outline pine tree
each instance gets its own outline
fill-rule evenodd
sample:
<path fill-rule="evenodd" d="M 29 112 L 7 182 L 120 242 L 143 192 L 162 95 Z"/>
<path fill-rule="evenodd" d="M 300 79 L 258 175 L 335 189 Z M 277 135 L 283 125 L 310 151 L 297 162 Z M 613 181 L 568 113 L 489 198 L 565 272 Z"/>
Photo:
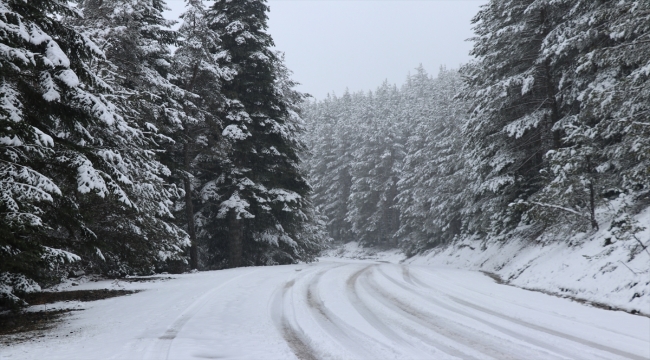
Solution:
<path fill-rule="evenodd" d="M 51 264 L 41 259 L 47 248 L 38 238 L 48 228 L 42 217 L 62 192 L 52 178 L 38 169 L 40 162 L 51 157 L 54 152 L 54 139 L 45 132 L 38 116 L 50 117 L 29 106 L 31 101 L 43 104 L 47 100 L 41 99 L 48 87 L 53 89 L 54 79 L 58 82 L 55 94 L 60 98 L 62 89 L 67 98 L 74 97 L 75 88 L 56 78 L 60 73 L 65 80 L 67 74 L 74 74 L 69 60 L 60 45 L 74 44 L 81 36 L 60 26 L 43 14 L 44 10 L 19 2 L 4 2 L 0 4 L 1 40 L 4 49 L 0 61 L 1 68 L 0 91 L 0 307 L 17 305 L 22 302 L 16 295 L 41 289 L 32 278 L 38 278 L 40 270 L 47 269 Z M 56 13 L 73 10 L 57 2 L 45 3 Z M 63 36 L 57 43 L 47 31 L 52 28 Z M 67 103 L 68 112 L 76 108 Z M 80 48 L 84 53 L 89 54 L 88 48 Z"/>
<path fill-rule="evenodd" d="M 539 171 L 548 165 L 544 160 L 544 154 L 559 146 L 560 131 L 554 130 L 554 126 L 561 117 L 562 105 L 558 103 L 558 84 L 560 80 L 554 63 L 541 59 L 543 41 L 558 23 L 566 8 L 530 0 L 493 0 L 482 8 L 474 19 L 476 36 L 472 53 L 477 59 L 476 63 L 465 66 L 462 70 L 468 84 L 465 97 L 472 105 L 472 115 L 465 129 L 466 142 L 471 158 L 468 174 L 475 174 L 471 187 L 476 199 L 468 215 L 470 231 L 481 233 L 498 233 L 515 227 L 519 223 L 522 213 L 521 209 L 508 206 L 516 200 L 525 200 L 545 185 Z"/>
<path fill-rule="evenodd" d="M 176 41 L 176 33 L 168 29 L 172 22 L 163 19 L 164 2 L 146 0 L 131 2 L 116 0 L 104 1 L 89 0 L 78 3 L 84 14 L 83 19 L 66 19 L 69 23 L 94 40 L 103 50 L 106 57 L 90 64 L 110 91 L 111 101 L 123 120 L 122 129 L 131 129 L 117 136 L 107 133 L 101 135 L 102 151 L 109 167 L 106 172 L 121 176 L 125 201 L 106 201 L 99 206 L 91 203 L 80 204 L 83 212 L 93 223 L 92 229 L 99 237 L 106 261 L 90 264 L 105 272 L 117 275 L 131 273 L 150 273 L 170 260 L 185 261 L 182 255 L 189 242 L 187 234 L 175 225 L 171 207 L 175 199 L 182 197 L 183 192 L 170 182 L 171 170 L 160 162 L 165 145 L 174 142 L 170 136 L 181 130 L 182 119 L 186 117 L 182 103 L 186 92 L 168 80 L 171 63 L 171 54 L 168 46 Z"/>
<path fill-rule="evenodd" d="M 403 139 L 395 113 L 399 105 L 400 97 L 397 89 L 386 82 L 373 94 L 369 94 L 357 102 L 358 112 L 351 121 L 357 124 L 355 133 L 360 134 L 353 152 L 350 172 L 352 179 L 348 208 L 347 220 L 352 224 L 352 229 L 359 242 L 366 244 L 384 244 L 393 242 L 393 237 L 399 226 L 399 213 L 395 205 L 395 200 L 403 155 Z"/>
<path fill-rule="evenodd" d="M 530 211 L 531 217 L 564 224 L 567 216 L 598 230 L 595 208 L 606 198 L 615 198 L 620 194 L 632 194 L 647 187 L 648 157 L 647 127 L 644 122 L 647 112 L 647 55 L 650 48 L 643 39 L 648 35 L 649 4 L 643 2 L 623 1 L 618 3 L 606 2 L 578 1 L 565 3 L 572 9 L 566 13 L 564 22 L 550 33 L 544 43 L 544 59 L 560 66 L 554 65 L 563 70 L 560 88 L 564 102 L 570 107 L 556 125 L 565 135 L 562 140 L 562 147 L 546 155 L 552 165 L 548 171 L 549 183 L 535 198 L 534 206 Z"/>
<path fill-rule="evenodd" d="M 220 136 L 221 122 L 218 118 L 219 106 L 224 100 L 220 95 L 222 78 L 232 77 L 230 70 L 219 67 L 218 62 L 220 53 L 218 35 L 208 26 L 207 10 L 201 0 L 188 0 L 185 12 L 180 17 L 183 22 L 178 31 L 181 40 L 174 54 L 171 72 L 172 82 L 187 92 L 182 103 L 184 115 L 181 119 L 183 129 L 173 134 L 174 142 L 170 149 L 173 167 L 181 180 L 185 193 L 183 204 L 183 213 L 178 217 L 186 226 L 192 245 L 190 251 L 190 266 L 193 270 L 199 267 L 198 241 L 203 236 L 197 236 L 195 214 L 200 213 L 202 204 L 199 191 L 205 184 L 218 178 L 220 164 L 224 162 L 222 141 Z M 205 198 L 209 202 L 213 199 Z"/>
<path fill-rule="evenodd" d="M 304 111 L 307 122 L 307 130 L 304 136 L 310 152 L 307 161 L 310 183 L 314 190 L 314 203 L 322 212 L 327 219 L 327 231 L 334 240 L 340 242 L 346 242 L 354 240 L 350 223 L 346 219 L 348 211 L 348 202 L 352 181 L 350 173 L 350 166 L 353 138 L 357 132 L 353 129 L 352 124 L 346 116 L 351 108 L 352 97 L 347 91 L 342 98 L 331 96 L 320 102 L 309 103 L 304 106 Z"/>
<path fill-rule="evenodd" d="M 245 1 L 218 0 L 209 11 L 210 27 L 219 36 L 222 53 L 218 62 L 221 67 L 234 69 L 235 75 L 223 81 L 221 92 L 226 100 L 220 115 L 224 126 L 222 136 L 228 144 L 227 162 L 223 164 L 221 177 L 210 185 L 211 191 L 219 196 L 220 204 L 201 213 L 210 228 L 212 252 L 217 260 L 228 252 L 228 267 L 237 267 L 250 264 L 292 263 L 301 257 L 297 234 L 306 218 L 302 210 L 308 206 L 307 195 L 310 189 L 300 170 L 298 152 L 303 146 L 296 136 L 301 131 L 295 103 L 304 97 L 296 93 L 287 93 L 281 60 L 271 49 L 273 42 L 266 29 L 268 7 L 263 0 Z M 227 245 L 220 242 L 224 238 L 229 240 Z"/>
<path fill-rule="evenodd" d="M 462 211 L 466 202 L 461 130 L 465 120 L 466 105 L 454 97 L 461 90 L 461 79 L 457 72 L 442 70 L 438 79 L 431 79 L 421 66 L 415 75 L 408 78 L 405 86 L 400 90 L 385 83 L 373 93 L 344 94 L 342 98 L 330 97 L 323 101 L 306 105 L 306 115 L 310 132 L 306 138 L 312 151 L 308 163 L 318 206 L 329 219 L 328 228 L 330 236 L 339 241 L 357 240 L 366 245 L 395 245 L 397 241 L 410 253 L 450 240 L 461 231 Z M 349 233 L 343 233 L 346 225 Z"/>
<path fill-rule="evenodd" d="M 1 80 L 0 183 L 3 192 L 0 201 L 0 246 L 0 292 L 3 304 L 21 303 L 16 294 L 39 289 L 39 285 L 58 281 L 64 276 L 68 264 L 82 259 L 70 251 L 85 255 L 84 260 L 103 259 L 101 243 L 95 231 L 94 219 L 84 211 L 87 204 L 100 205 L 110 201 L 126 208 L 134 207 L 125 189 L 132 183 L 126 175 L 139 164 L 126 164 L 112 146 L 116 143 L 134 143 L 141 139 L 141 132 L 124 122 L 106 96 L 111 88 L 95 73 L 92 63 L 104 57 L 101 49 L 85 35 L 60 19 L 78 18 L 79 13 L 67 3 L 47 0 L 34 3 L 12 1 L 0 3 L 2 28 L 1 33 L 3 47 Z"/>
<path fill-rule="evenodd" d="M 406 145 L 406 152 L 398 194 L 401 224 L 397 237 L 401 239 L 401 247 L 408 253 L 414 253 L 430 247 L 450 242 L 455 236 L 461 234 L 463 218 L 462 212 L 466 203 L 466 185 L 461 130 L 466 120 L 466 105 L 454 97 L 462 90 L 462 82 L 459 73 L 442 68 L 437 78 L 431 79 L 421 67 L 416 74 L 410 77 L 403 90 L 405 98 L 404 104 L 406 121 L 404 126 L 413 130 Z"/>

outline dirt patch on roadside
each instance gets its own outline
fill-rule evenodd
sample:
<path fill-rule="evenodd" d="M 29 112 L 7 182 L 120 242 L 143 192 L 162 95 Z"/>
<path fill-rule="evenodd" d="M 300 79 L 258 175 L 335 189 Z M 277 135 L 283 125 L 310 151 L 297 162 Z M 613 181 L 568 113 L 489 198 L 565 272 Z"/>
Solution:
<path fill-rule="evenodd" d="M 503 280 L 500 276 L 494 273 L 485 271 L 480 271 L 480 272 L 489 277 L 493 279 L 497 284 L 508 285 L 508 283 Z"/>
<path fill-rule="evenodd" d="M 98 290 L 83 290 L 71 291 L 49 292 L 43 292 L 27 294 L 24 299 L 29 305 L 40 305 L 63 301 L 81 301 L 86 302 L 133 294 L 139 291 L 121 290 L 116 290 L 100 289 Z"/>
<path fill-rule="evenodd" d="M 0 314 L 0 343 L 6 344 L 8 340 L 12 341 L 1 336 L 26 332 L 47 330 L 55 326 L 56 324 L 64 314 L 71 312 L 73 310 L 56 310 L 52 311 L 26 312 L 11 312 Z"/>
<path fill-rule="evenodd" d="M 122 278 L 116 279 L 117 281 L 133 283 L 140 282 L 165 281 L 175 279 L 171 277 L 130 277 L 128 278 Z"/>
<path fill-rule="evenodd" d="M 0 312 L 0 345 L 8 345 L 32 340 L 45 336 L 44 331 L 53 328 L 63 319 L 65 315 L 74 311 L 82 311 L 82 309 L 59 309 L 34 312 L 22 311 L 10 311 Z M 57 302 L 72 301 L 81 301 L 86 302 L 133 294 L 140 291 L 99 289 L 101 290 L 86 290 L 34 293 L 28 294 L 23 298 L 31 305 L 43 305 Z"/>

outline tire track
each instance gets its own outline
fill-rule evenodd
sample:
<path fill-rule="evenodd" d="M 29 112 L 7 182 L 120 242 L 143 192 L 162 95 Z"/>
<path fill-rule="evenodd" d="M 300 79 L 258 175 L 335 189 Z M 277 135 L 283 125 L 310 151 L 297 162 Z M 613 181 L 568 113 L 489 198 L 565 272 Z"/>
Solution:
<path fill-rule="evenodd" d="M 404 289 L 439 307 L 473 320 L 477 321 L 513 338 L 520 340 L 551 352 L 557 354 L 574 359 L 575 358 L 591 359 L 589 358 L 581 357 L 578 354 L 564 350 L 555 346 L 551 343 L 534 338 L 517 332 L 487 320 L 475 316 L 462 310 L 449 305 L 430 297 L 425 296 L 422 294 L 401 284 L 381 270 L 382 275 L 390 281 Z M 536 327 L 536 325 L 530 324 L 520 320 L 505 316 L 504 319 L 516 324 L 536 330 L 530 326 L 524 325 L 525 324 L 531 325 Z M 458 299 L 446 294 L 443 295 L 451 299 Z"/>
<path fill-rule="evenodd" d="M 280 291 L 276 291 L 271 309 L 271 314 L 275 324 L 278 329 L 296 357 L 301 360 L 318 360 L 314 350 L 310 345 L 304 334 L 301 330 L 294 328 L 289 322 L 284 311 L 284 305 L 287 293 L 295 286 L 296 278 L 284 284 L 284 285 Z"/>
<path fill-rule="evenodd" d="M 168 359 L 172 344 L 175 339 L 186 323 L 199 313 L 202 308 L 207 305 L 209 299 L 216 291 L 237 280 L 243 277 L 254 274 L 261 271 L 261 269 L 257 269 L 237 276 L 230 279 L 210 290 L 201 296 L 187 307 L 180 316 L 178 316 L 162 335 L 158 337 L 152 347 L 145 356 L 145 359 L 154 359 L 152 360 Z"/>
<path fill-rule="evenodd" d="M 306 296 L 307 304 L 312 312 L 318 320 L 319 325 L 342 345 L 352 353 L 356 354 L 355 358 L 373 359 L 379 357 L 375 354 L 373 354 L 361 344 L 373 344 L 394 353 L 394 349 L 390 348 L 356 329 L 346 323 L 326 307 L 320 296 L 318 288 L 321 277 L 328 271 L 333 269 L 329 269 L 317 273 L 308 285 Z"/>
<path fill-rule="evenodd" d="M 562 358 L 549 353 L 536 351 L 531 355 L 531 350 L 524 347 L 501 338 L 497 338 L 480 330 L 469 327 L 446 319 L 424 311 L 418 310 L 384 290 L 373 280 L 369 278 L 368 285 L 369 289 L 389 303 L 397 310 L 402 312 L 406 317 L 453 341 L 469 347 L 485 355 L 498 359 L 507 359 L 518 360 L 522 358 L 541 358 L 545 359 L 558 358 Z M 516 351 L 504 352 L 500 350 L 508 342 L 509 348 Z M 495 339 L 490 342 L 485 339 Z M 386 276 L 381 269 L 379 271 Z"/>
<path fill-rule="evenodd" d="M 370 324 L 387 338 L 398 342 L 401 344 L 410 345 L 407 341 L 390 328 L 374 314 L 360 298 L 356 287 L 359 277 L 368 271 L 368 270 L 375 265 L 368 265 L 351 275 L 346 282 L 347 295 L 350 302 L 357 312 Z"/>
<path fill-rule="evenodd" d="M 535 330 L 578 343 L 589 347 L 634 360 L 647 360 L 647 358 L 613 348 L 584 339 L 571 335 L 537 325 L 529 323 L 519 319 L 508 316 L 468 302 L 450 295 L 450 298 L 457 303 L 493 316 L 498 317 L 516 324 Z"/>
<path fill-rule="evenodd" d="M 503 314 L 469 302 L 448 294 L 444 294 L 451 300 L 462 306 L 476 310 L 481 312 L 533 330 L 541 332 L 595 349 L 633 360 L 648 360 L 647 358 L 617 349 L 562 332 L 524 321 L 520 319 Z M 424 297 L 430 302 L 447 309 L 481 322 L 498 330 L 509 335 L 518 337 L 523 340 L 539 346 L 545 344 L 543 347 L 553 346 L 545 342 L 519 334 L 483 319 L 480 319 L 460 310 L 455 309 L 452 307 L 429 298 Z M 384 273 L 382 274 L 396 284 L 412 292 L 417 293 L 408 289 L 394 280 Z M 417 281 L 426 287 L 438 291 L 418 280 Z M 560 349 L 554 348 L 553 352 L 564 352 Z M 568 356 L 576 357 L 575 355 L 569 354 Z"/>
<path fill-rule="evenodd" d="M 422 352 L 418 348 L 391 329 L 385 322 L 379 319 L 361 299 L 357 290 L 357 283 L 361 275 L 369 276 L 368 270 L 372 270 L 375 266 L 371 265 L 366 267 L 355 273 L 347 281 L 348 296 L 352 304 L 359 313 L 365 319 L 386 337 L 417 351 Z M 464 353 L 445 344 L 433 340 L 412 328 L 408 328 L 402 324 L 398 324 L 402 331 L 416 338 L 435 349 L 439 350 L 449 355 L 465 359 L 476 359 L 470 355 Z M 422 354 L 428 356 L 432 354 Z"/>
<path fill-rule="evenodd" d="M 312 341 L 306 333 L 295 320 L 292 325 L 286 310 L 288 308 L 294 311 L 296 305 L 290 300 L 288 294 L 295 292 L 295 284 L 313 273 L 314 271 L 302 273 L 297 277 L 285 283 L 281 289 L 276 290 L 273 296 L 273 300 L 270 309 L 271 316 L 276 327 L 296 357 L 302 360 L 319 360 L 318 351 L 311 345 Z M 329 271 L 339 267 L 344 266 L 339 264 L 317 272 L 316 277 Z M 322 354 L 326 357 L 330 357 L 329 354 Z"/>

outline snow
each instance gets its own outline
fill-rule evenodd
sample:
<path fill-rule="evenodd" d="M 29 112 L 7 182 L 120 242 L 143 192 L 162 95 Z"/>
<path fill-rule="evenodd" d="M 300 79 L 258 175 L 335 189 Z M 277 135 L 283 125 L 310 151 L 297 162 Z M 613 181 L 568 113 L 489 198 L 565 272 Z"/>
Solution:
<path fill-rule="evenodd" d="M 231 210 L 235 211 L 237 220 L 244 218 L 249 219 L 256 217 L 246 210 L 251 206 L 248 202 L 243 199 L 241 199 L 238 192 L 234 192 L 229 199 L 224 201 L 220 204 L 220 208 L 217 216 L 220 218 L 225 218 Z"/>
<path fill-rule="evenodd" d="M 82 260 L 78 255 L 72 253 L 61 249 L 52 248 L 50 247 L 44 246 L 44 254 L 42 255 L 42 259 L 46 260 L 50 265 L 51 268 L 54 268 L 55 264 L 60 263 L 70 263 Z"/>
<path fill-rule="evenodd" d="M 94 168 L 92 163 L 86 159 L 78 159 L 79 163 L 77 169 L 77 183 L 78 187 L 77 189 L 80 193 L 85 194 L 97 189 L 97 195 L 104 198 L 108 191 L 104 180 L 98 171 Z"/>
<path fill-rule="evenodd" d="M 68 69 L 66 69 L 57 74 L 56 77 L 63 82 L 68 86 L 72 88 L 77 87 L 80 83 L 79 79 L 76 74 L 72 70 Z"/>
<path fill-rule="evenodd" d="M 46 58 L 50 61 L 50 65 L 53 67 L 58 66 L 62 66 L 67 68 L 70 67 L 70 61 L 68 58 L 56 42 L 50 40 L 47 45 L 46 54 Z"/>
<path fill-rule="evenodd" d="M 268 267 L 255 267 L 158 277 L 149 282 L 130 282 L 114 280 L 80 282 L 73 290 L 108 289 L 142 290 L 135 294 L 86 303 L 75 302 L 51 304 L 47 307 L 75 309 L 56 327 L 29 341 L 4 346 L 0 355 L 3 360 L 33 358 L 62 359 L 292 359 L 297 358 L 308 359 L 425 359 L 489 358 L 510 359 L 647 359 L 650 355 L 650 318 L 588 307 L 568 300 L 498 284 L 482 273 L 440 267 L 383 263 L 364 260 L 321 259 L 318 263 Z M 31 308 L 37 310 L 45 308 L 41 305 Z"/>
<path fill-rule="evenodd" d="M 0 298 L 4 297 L 12 300 L 17 303 L 21 303 L 21 300 L 12 293 L 16 292 L 31 293 L 41 291 L 41 287 L 37 283 L 21 274 L 16 274 L 4 272 L 0 274 Z"/>
<path fill-rule="evenodd" d="M 396 264 L 405 260 L 407 256 L 397 249 L 385 249 L 373 247 L 364 247 L 359 244 L 359 242 L 353 241 L 352 242 L 346 243 L 340 246 L 336 246 L 324 251 L 322 258 L 332 260 L 338 258 L 356 260 L 377 260 Z"/>
<path fill-rule="evenodd" d="M 35 133 L 37 137 L 35 142 L 39 145 L 47 147 L 52 147 L 54 146 L 54 142 L 51 136 L 46 134 L 39 129 L 35 127 L 33 127 L 34 133 Z"/>
<path fill-rule="evenodd" d="M 523 80 L 521 95 L 525 95 L 531 91 L 535 83 L 535 79 L 534 76 L 531 75 L 527 77 Z"/>
<path fill-rule="evenodd" d="M 268 191 L 269 194 L 275 196 L 275 197 L 274 201 L 279 202 L 287 203 L 288 202 L 295 202 L 302 198 L 300 195 L 292 191 L 283 189 L 272 189 Z"/>
<path fill-rule="evenodd" d="M 526 132 L 533 128 L 537 128 L 539 124 L 549 112 L 549 111 L 545 109 L 543 110 L 539 110 L 529 114 L 527 114 L 520 118 L 510 123 L 504 127 L 504 131 L 508 134 L 509 137 L 513 137 L 517 139 L 521 138 Z"/>
<path fill-rule="evenodd" d="M 644 251 L 638 252 L 632 258 L 631 251 L 639 244 L 636 239 L 617 239 L 604 223 L 601 230 L 591 235 L 578 234 L 568 241 L 557 239 L 535 243 L 514 239 L 506 241 L 496 240 L 486 242 L 465 239 L 445 248 L 435 249 L 426 254 L 409 259 L 407 263 L 420 265 L 449 266 L 462 269 L 481 270 L 495 273 L 512 285 L 527 289 L 538 290 L 558 295 L 571 297 L 593 303 L 597 303 L 629 311 L 635 311 L 650 316 L 650 254 Z M 650 207 L 636 217 L 640 224 L 650 224 Z M 648 244 L 650 237 L 650 229 L 645 229 L 635 235 L 642 243 Z"/>
<path fill-rule="evenodd" d="M 19 137 L 18 136 L 14 136 L 10 137 L 6 136 L 4 137 L 0 137 L 0 145 L 11 147 L 17 147 L 23 145 L 23 143 Z"/>
<path fill-rule="evenodd" d="M 223 136 L 232 140 L 244 140 L 248 137 L 252 135 L 248 132 L 244 125 L 240 125 L 247 131 L 245 132 L 240 126 L 232 124 L 230 125 L 229 125 L 223 130 L 222 134 Z"/>
<path fill-rule="evenodd" d="M 41 75 L 41 85 L 44 91 L 43 97 L 46 101 L 50 102 L 59 100 L 61 97 L 57 86 L 54 82 L 49 73 L 45 72 Z"/>
<path fill-rule="evenodd" d="M 19 94 L 14 88 L 14 87 L 6 83 L 0 84 L 0 108 L 4 110 L 7 114 L 7 118 L 16 123 L 21 122 L 22 120 L 23 114 L 22 110 L 23 108 L 22 104 L 19 99 Z"/>

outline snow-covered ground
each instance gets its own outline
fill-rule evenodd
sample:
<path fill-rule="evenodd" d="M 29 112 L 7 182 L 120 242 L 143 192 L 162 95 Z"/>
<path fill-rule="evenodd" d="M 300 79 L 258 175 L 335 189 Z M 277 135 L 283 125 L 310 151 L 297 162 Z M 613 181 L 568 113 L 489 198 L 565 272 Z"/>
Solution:
<path fill-rule="evenodd" d="M 398 249 L 392 248 L 362 247 L 357 241 L 347 243 L 327 249 L 323 252 L 321 258 L 325 259 L 332 258 L 359 260 L 372 260 L 393 263 L 398 263 L 405 260 L 406 257 L 402 251 Z"/>
<path fill-rule="evenodd" d="M 430 266 L 394 264 L 369 260 L 330 260 L 304 265 L 246 268 L 170 276 L 174 279 L 140 283 L 102 281 L 78 284 L 75 289 L 115 288 L 144 290 L 136 294 L 82 304 L 83 311 L 74 312 L 60 325 L 39 338 L 0 349 L 0 359 L 352 359 L 446 359 L 450 358 L 501 359 L 650 359 L 650 318 L 585 306 L 569 300 L 498 284 L 479 272 Z"/>
<path fill-rule="evenodd" d="M 447 266 L 461 269 L 480 270 L 495 273 L 510 284 L 522 288 L 542 291 L 636 312 L 650 316 L 650 253 L 640 250 L 639 242 L 650 245 L 650 208 L 637 216 L 639 223 L 649 228 L 636 234 L 637 239 L 617 240 L 610 230 L 610 224 L 604 224 L 599 231 L 591 235 L 579 234 L 569 239 L 547 235 L 535 243 L 513 239 L 506 241 L 494 240 L 485 242 L 465 239 L 447 247 L 434 250 L 407 260 L 406 264 L 419 265 Z M 631 257 L 632 249 L 636 249 L 636 255 Z"/>

